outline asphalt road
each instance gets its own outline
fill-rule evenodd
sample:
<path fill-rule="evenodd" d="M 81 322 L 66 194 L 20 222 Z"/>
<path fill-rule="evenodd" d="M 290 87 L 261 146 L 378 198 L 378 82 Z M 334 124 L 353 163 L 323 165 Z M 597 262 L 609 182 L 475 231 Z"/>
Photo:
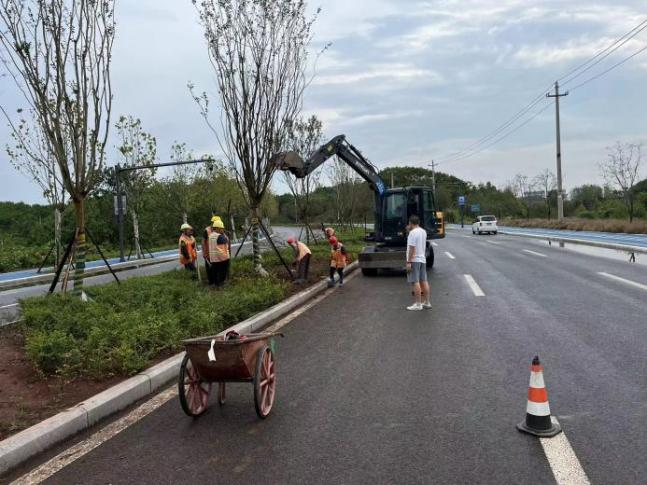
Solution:
<path fill-rule="evenodd" d="M 474 236 L 451 230 L 447 238 L 437 243 L 436 265 L 430 273 L 434 308 L 426 312 L 406 312 L 410 294 L 402 276 L 359 277 L 287 325 L 277 353 L 278 395 L 272 415 L 263 422 L 256 418 L 250 384 L 229 385 L 228 402 L 222 409 L 213 401 L 210 410 L 197 420 L 184 416 L 176 398 L 52 476 L 46 483 L 468 483 L 556 483 L 539 440 L 514 429 L 525 414 L 530 359 L 537 353 L 542 359 L 551 406 L 592 484 L 642 484 L 647 473 L 647 398 L 645 387 L 647 372 L 647 275 L 643 266 L 573 252 L 517 237 Z M 464 277 L 470 274 L 485 296 L 477 296 Z"/>

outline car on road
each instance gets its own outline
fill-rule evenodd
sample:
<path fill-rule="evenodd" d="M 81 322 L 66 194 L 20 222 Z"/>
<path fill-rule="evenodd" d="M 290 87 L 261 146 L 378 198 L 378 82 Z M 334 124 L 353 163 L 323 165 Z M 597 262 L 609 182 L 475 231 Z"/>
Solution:
<path fill-rule="evenodd" d="M 490 234 L 497 234 L 498 229 L 497 226 L 497 220 L 495 216 L 491 215 L 482 215 L 477 217 L 475 221 L 472 225 L 472 233 L 475 234 L 489 233 Z"/>

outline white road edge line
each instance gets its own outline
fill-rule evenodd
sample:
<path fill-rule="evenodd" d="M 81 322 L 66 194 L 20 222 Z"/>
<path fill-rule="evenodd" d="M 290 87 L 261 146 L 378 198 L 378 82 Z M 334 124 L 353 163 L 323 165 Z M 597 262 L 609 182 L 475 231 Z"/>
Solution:
<path fill-rule="evenodd" d="M 178 395 L 177 384 L 173 384 L 170 388 L 156 395 L 133 410 L 127 415 L 99 430 L 88 438 L 63 451 L 27 474 L 14 481 L 10 485 L 29 485 L 41 483 L 59 471 L 98 447 L 161 406 Z M 275 332 L 324 299 L 339 289 L 330 288 L 307 304 L 296 309 L 266 329 L 267 332 Z M 345 283 L 351 280 L 360 272 L 357 270 L 345 278 Z"/>
<path fill-rule="evenodd" d="M 485 294 L 479 286 L 471 275 L 467 274 L 464 275 L 464 276 L 468 284 L 473 292 L 475 296 L 479 297 L 481 296 L 485 296 Z"/>
<path fill-rule="evenodd" d="M 540 438 L 541 444 L 550 466 L 556 481 L 558 485 L 590 485 L 590 481 L 582 467 L 564 432 L 563 432 L 551 438 Z M 557 422 L 556 418 L 552 417 L 553 422 Z"/>
<path fill-rule="evenodd" d="M 432 241 L 431 244 L 436 247 L 438 247 L 438 244 L 436 242 Z"/>
<path fill-rule="evenodd" d="M 547 257 L 546 255 L 541 253 L 526 249 L 523 249 L 522 251 L 536 256 L 543 257 Z"/>
<path fill-rule="evenodd" d="M 0 306 L 0 309 L 4 309 L 14 307 L 19 305 L 19 303 L 11 303 L 13 304 L 3 305 L 5 306 Z"/>
<path fill-rule="evenodd" d="M 453 255 L 449 252 L 446 251 L 445 253 L 449 259 L 455 260 L 456 259 L 454 255 Z"/>
<path fill-rule="evenodd" d="M 598 272 L 598 274 L 607 278 L 624 283 L 625 284 L 633 286 L 647 291 L 647 285 L 646 285 L 611 274 L 604 272 Z"/>

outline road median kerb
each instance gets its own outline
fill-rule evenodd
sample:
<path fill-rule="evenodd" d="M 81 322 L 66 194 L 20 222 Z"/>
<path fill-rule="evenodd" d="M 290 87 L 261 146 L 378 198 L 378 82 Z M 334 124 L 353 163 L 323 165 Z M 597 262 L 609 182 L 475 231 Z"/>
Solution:
<path fill-rule="evenodd" d="M 0 442 L 0 476 L 30 458 L 71 436 L 92 426 L 101 420 L 123 409 L 157 390 L 177 378 L 180 366 L 184 353 L 182 352 L 157 364 L 126 380 L 78 404 Z M 257 314 L 223 331 L 220 335 L 232 330 L 242 333 L 248 333 L 260 330 L 313 298 L 327 289 L 327 281 L 324 280 Z M 347 267 L 347 273 L 355 270 L 359 265 L 355 262 Z"/>

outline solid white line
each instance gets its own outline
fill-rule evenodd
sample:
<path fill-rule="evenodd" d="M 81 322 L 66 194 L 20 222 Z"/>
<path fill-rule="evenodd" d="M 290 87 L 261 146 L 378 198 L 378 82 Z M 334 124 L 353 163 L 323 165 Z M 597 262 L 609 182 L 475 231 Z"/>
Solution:
<path fill-rule="evenodd" d="M 464 276 L 468 284 L 473 292 L 475 296 L 479 297 L 480 296 L 485 296 L 484 292 L 482 290 L 471 275 L 467 274 L 464 275 Z"/>
<path fill-rule="evenodd" d="M 454 256 L 449 252 L 445 252 L 445 253 L 447 256 L 448 257 L 453 260 L 456 259 L 455 256 Z"/>
<path fill-rule="evenodd" d="M 0 306 L 0 309 L 4 309 L 14 307 L 19 305 L 19 303 L 11 303 L 13 304 L 3 305 L 5 306 Z"/>
<path fill-rule="evenodd" d="M 486 239 L 486 242 L 492 244 L 496 245 L 500 245 L 500 243 L 498 242 L 493 241 L 488 239 L 487 241 Z"/>
<path fill-rule="evenodd" d="M 604 272 L 598 272 L 599 275 L 604 276 L 610 279 L 612 279 L 641 289 L 647 291 L 647 285 L 646 285 L 636 282 Z"/>
<path fill-rule="evenodd" d="M 551 438 L 540 438 L 541 445 L 547 458 L 555 479 L 558 485 L 590 485 L 590 481 L 582 467 L 564 432 L 563 432 Z M 556 418 L 552 417 L 553 422 L 557 422 Z"/>
<path fill-rule="evenodd" d="M 546 255 L 541 253 L 526 249 L 523 249 L 524 252 L 537 256 L 542 257 L 547 257 Z"/>
<path fill-rule="evenodd" d="M 438 244 L 437 243 L 432 241 L 431 243 L 433 246 L 438 247 Z"/>

